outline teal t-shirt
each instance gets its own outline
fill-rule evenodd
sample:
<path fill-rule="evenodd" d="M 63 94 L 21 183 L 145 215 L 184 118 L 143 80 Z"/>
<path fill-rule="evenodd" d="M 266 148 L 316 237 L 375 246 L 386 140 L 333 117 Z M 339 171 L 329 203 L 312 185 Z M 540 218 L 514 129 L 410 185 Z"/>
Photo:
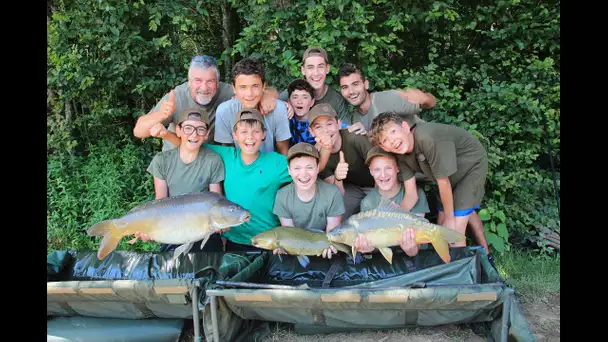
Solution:
<path fill-rule="evenodd" d="M 205 146 L 220 155 L 224 164 L 225 175 L 224 180 L 224 189 L 226 198 L 251 212 L 251 220 L 231 229 L 221 234 L 232 242 L 251 246 L 251 238 L 259 233 L 276 227 L 280 225 L 279 219 L 273 212 L 274 203 L 277 192 L 281 186 L 292 181 L 288 171 L 288 164 L 285 156 L 275 152 L 261 152 L 257 159 L 250 165 L 245 165 L 240 156 L 240 151 L 233 147 L 206 144 Z"/>

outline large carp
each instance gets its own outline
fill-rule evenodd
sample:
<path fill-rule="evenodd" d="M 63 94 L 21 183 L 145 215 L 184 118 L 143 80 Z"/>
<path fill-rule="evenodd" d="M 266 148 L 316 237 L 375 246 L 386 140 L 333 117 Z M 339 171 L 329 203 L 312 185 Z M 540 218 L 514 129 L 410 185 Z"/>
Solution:
<path fill-rule="evenodd" d="M 191 248 L 193 243 L 202 240 L 201 249 L 213 233 L 226 228 L 239 225 L 249 220 L 251 215 L 247 210 L 214 192 L 199 192 L 180 195 L 148 202 L 134 208 L 121 218 L 102 221 L 96 224 L 87 230 L 88 236 L 103 236 L 97 255 L 100 260 L 104 258 L 115 249 L 122 238 L 137 232 L 144 233 L 152 240 L 166 244 L 178 244 L 182 245 L 175 249 L 174 259 L 182 253 L 186 254 Z"/>
<path fill-rule="evenodd" d="M 251 239 L 252 245 L 258 248 L 269 250 L 279 249 L 284 253 L 291 255 L 295 255 L 302 266 L 305 267 L 310 263 L 308 256 L 318 256 L 322 255 L 323 251 L 332 245 L 338 250 L 350 255 L 348 246 L 338 243 L 331 243 L 328 239 L 324 231 L 293 227 L 284 226 L 280 226 L 258 234 Z"/>
<path fill-rule="evenodd" d="M 450 263 L 449 243 L 461 242 L 465 241 L 465 236 L 457 231 L 446 227 L 430 223 L 427 219 L 417 216 L 396 206 L 390 201 L 382 200 L 377 208 L 355 214 L 326 234 L 330 242 L 347 244 L 352 247 L 352 256 L 356 258 L 355 239 L 360 234 L 366 237 L 370 244 L 379 250 L 388 262 L 392 264 L 392 251 L 390 247 L 399 245 L 403 232 L 409 228 L 415 229 L 415 239 L 417 244 L 431 243 L 438 254 L 445 263 Z"/>

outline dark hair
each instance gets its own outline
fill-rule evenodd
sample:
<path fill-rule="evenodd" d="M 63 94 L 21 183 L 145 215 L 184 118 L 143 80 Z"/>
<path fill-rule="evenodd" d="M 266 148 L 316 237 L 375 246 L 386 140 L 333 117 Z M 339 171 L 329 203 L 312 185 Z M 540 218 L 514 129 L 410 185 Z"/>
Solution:
<path fill-rule="evenodd" d="M 240 75 L 256 75 L 260 76 L 263 84 L 265 81 L 265 67 L 262 61 L 255 59 L 249 58 L 245 58 L 235 64 L 232 69 L 232 81 L 235 85 L 235 79 Z"/>
<path fill-rule="evenodd" d="M 305 80 L 301 79 L 297 79 L 288 85 L 288 96 L 291 96 L 292 92 L 296 90 L 303 90 L 309 93 L 314 100 L 314 88 Z"/>
<path fill-rule="evenodd" d="M 361 77 L 362 81 L 365 81 L 365 76 L 363 72 L 355 65 L 351 63 L 344 63 L 341 67 L 338 72 L 338 80 L 339 80 L 343 77 L 349 76 L 350 75 L 354 73 L 358 73 Z"/>
<path fill-rule="evenodd" d="M 393 112 L 383 112 L 373 119 L 370 129 L 372 141 L 373 145 L 379 145 L 379 139 L 380 135 L 385 128 L 385 126 L 392 122 L 396 123 L 397 125 L 401 125 L 402 122 L 407 122 L 410 127 L 414 124 L 414 116 L 410 115 L 403 117 Z"/>

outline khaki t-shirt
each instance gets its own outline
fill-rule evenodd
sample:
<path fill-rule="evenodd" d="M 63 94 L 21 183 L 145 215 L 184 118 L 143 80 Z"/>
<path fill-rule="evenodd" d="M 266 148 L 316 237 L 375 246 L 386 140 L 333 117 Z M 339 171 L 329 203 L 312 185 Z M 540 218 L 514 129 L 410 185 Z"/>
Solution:
<path fill-rule="evenodd" d="M 147 170 L 151 174 L 156 177 L 166 181 L 169 189 L 169 195 L 172 196 L 189 193 L 209 190 L 209 184 L 217 184 L 224 180 L 224 165 L 220 156 L 216 153 L 205 147 L 201 147 L 198 155 L 193 162 L 186 164 L 182 161 L 179 155 L 179 148 L 176 148 L 161 152 L 154 157 Z"/>
<path fill-rule="evenodd" d="M 340 132 L 342 139 L 342 145 L 340 150 L 344 153 L 345 161 L 349 164 L 347 176 L 345 181 L 349 182 L 361 187 L 374 187 L 374 180 L 370 173 L 369 168 L 365 163 L 367 153 L 372 147 L 368 137 L 364 135 L 358 135 L 350 132 L 346 129 L 341 129 Z M 322 179 L 333 176 L 338 163 L 340 159 L 339 151 L 330 155 L 324 170 L 320 174 Z"/>
<path fill-rule="evenodd" d="M 457 183 L 480 164 L 485 162 L 487 158 L 485 150 L 479 140 L 463 128 L 439 123 L 423 122 L 417 124 L 414 133 L 414 149 L 410 154 L 396 155 L 403 180 L 407 180 L 414 176 L 414 172 L 422 172 L 432 181 L 436 183 L 436 179 L 448 177 L 453 188 Z"/>
<path fill-rule="evenodd" d="M 377 208 L 382 198 L 382 196 L 376 187 L 360 202 L 361 211 L 371 210 Z M 412 213 L 429 213 L 430 211 L 426 197 L 426 196 L 422 188 L 417 187 L 418 198 L 417 202 L 411 210 Z M 394 197 L 389 199 L 397 205 L 401 205 L 402 202 L 405 195 L 405 188 L 401 183 L 400 190 Z"/>
<path fill-rule="evenodd" d="M 210 123 L 210 133 L 207 142 L 212 143 L 214 140 L 215 114 L 218 105 L 235 96 L 231 85 L 220 81 L 215 95 L 208 105 L 201 106 L 191 97 L 187 81 L 174 89 L 176 107 L 170 119 L 163 121 L 163 124 L 166 128 L 170 123 L 174 123 L 169 131 L 175 132 L 175 127 L 178 123 L 178 116 L 181 111 L 188 108 L 200 108 L 204 109 L 208 112 Z M 163 96 L 162 98 L 151 111 L 151 112 L 159 110 L 163 101 L 168 100 L 170 96 L 170 92 Z M 174 148 L 176 147 L 163 139 L 163 151 Z"/>
<path fill-rule="evenodd" d="M 279 217 L 285 218 L 293 220 L 295 227 L 311 229 L 317 229 L 325 231 L 327 224 L 327 217 L 334 217 L 342 215 L 345 211 L 342 195 L 336 185 L 327 183 L 320 180 L 316 180 L 316 187 L 315 194 L 309 202 L 302 201 L 297 195 L 295 185 L 293 182 L 278 191 L 274 205 L 273 213 Z"/>
<path fill-rule="evenodd" d="M 341 94 L 330 86 L 328 86 L 328 89 L 325 95 L 321 98 L 315 100 L 315 104 L 326 103 L 330 104 L 337 114 L 339 119 L 341 120 L 343 124 L 350 125 L 354 122 L 353 119 L 353 113 L 349 109 L 348 104 Z M 284 90 L 279 97 L 280 100 L 287 102 L 289 98 L 287 90 Z"/>
<path fill-rule="evenodd" d="M 370 107 L 366 113 L 361 113 L 356 110 L 353 113 L 353 122 L 361 122 L 364 126 L 366 130 L 370 130 L 373 119 L 377 117 L 380 113 L 387 112 L 392 112 L 397 114 L 410 115 L 419 115 L 420 109 L 419 104 L 414 104 L 405 99 L 402 98 L 397 90 L 389 90 L 387 91 L 375 92 L 370 94 L 371 98 L 371 103 Z"/>

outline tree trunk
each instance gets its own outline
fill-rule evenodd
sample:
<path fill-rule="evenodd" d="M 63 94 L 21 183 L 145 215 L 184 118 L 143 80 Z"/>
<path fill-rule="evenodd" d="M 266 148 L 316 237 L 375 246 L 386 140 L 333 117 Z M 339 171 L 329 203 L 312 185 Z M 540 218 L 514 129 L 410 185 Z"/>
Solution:
<path fill-rule="evenodd" d="M 228 2 L 224 0 L 221 4 L 222 12 L 222 36 L 223 50 L 229 49 L 233 46 L 235 38 L 235 28 L 237 15 L 235 10 L 231 6 Z M 224 80 L 230 82 L 232 68 L 234 61 L 232 56 L 227 55 L 223 63 L 224 67 L 224 74 L 223 76 Z"/>

